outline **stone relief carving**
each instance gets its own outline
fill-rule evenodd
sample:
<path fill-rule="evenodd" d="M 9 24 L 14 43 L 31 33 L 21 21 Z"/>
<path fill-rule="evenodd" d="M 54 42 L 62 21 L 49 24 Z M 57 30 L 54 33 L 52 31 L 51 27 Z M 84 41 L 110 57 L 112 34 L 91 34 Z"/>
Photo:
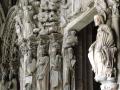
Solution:
<path fill-rule="evenodd" d="M 20 61 L 20 76 L 21 90 L 32 90 L 33 78 L 33 74 L 37 75 L 36 76 L 36 89 L 39 90 L 48 90 L 49 88 L 52 90 L 75 90 L 75 65 L 76 59 L 74 51 L 74 48 L 78 41 L 76 35 L 76 31 L 72 30 L 68 31 L 65 31 L 63 40 L 62 55 L 61 54 L 61 41 L 58 41 L 62 39 L 63 38 L 57 38 L 62 35 L 58 32 L 60 32 L 59 24 L 60 26 L 60 20 L 58 19 L 62 18 L 61 23 L 63 27 L 71 20 L 71 17 L 79 13 L 81 8 L 80 3 L 81 0 L 62 0 L 61 11 L 61 15 L 59 15 L 60 13 L 60 0 L 22 0 L 18 1 L 20 2 L 18 6 L 17 5 L 18 12 L 15 18 L 15 26 L 17 37 L 17 43 L 21 52 Z M 115 90 L 117 89 L 116 78 L 116 67 L 114 67 L 115 62 L 116 60 L 115 56 L 117 49 L 114 41 L 113 34 L 110 30 L 114 28 L 110 25 L 116 26 L 112 20 L 112 16 L 116 15 L 117 16 L 119 11 L 118 8 L 119 6 L 118 1 L 114 0 L 96 0 L 95 2 L 95 6 L 100 14 L 103 15 L 103 18 L 100 16 L 97 23 L 100 24 L 99 28 L 96 42 L 92 45 L 91 46 L 89 50 L 89 55 L 91 54 L 91 50 L 92 48 L 96 55 L 94 59 L 98 58 L 98 62 L 94 62 L 90 59 L 93 70 L 94 71 L 96 75 L 95 79 L 100 82 L 102 83 L 101 88 L 103 90 L 107 90 L 108 88 L 112 90 L 114 88 Z M 2 68 L 2 79 L 3 85 L 0 86 L 4 90 L 10 89 L 11 90 L 15 90 L 16 87 L 17 89 L 15 74 L 16 74 L 14 70 L 12 65 L 10 65 L 10 70 L 8 75 L 6 68 Z M 31 38 L 38 38 L 38 40 L 34 43 L 37 44 L 35 43 L 39 44 L 34 46 L 30 45 L 33 44 L 34 40 L 32 41 L 31 42 Z M 8 78 L 9 83 L 4 80 L 7 80 L 4 78 Z M 51 36 L 48 38 L 47 34 Z M 49 39 L 51 41 L 48 43 Z M 101 35 L 100 39 L 99 35 Z M 62 65 L 63 63 L 63 67 L 62 69 Z M 63 82 L 62 84 L 62 80 L 63 78 Z M 91 55 L 90 58 L 92 58 Z M 108 81 L 107 83 L 105 82 Z M 62 86 L 63 83 L 63 88 Z"/>
<path fill-rule="evenodd" d="M 108 27 L 112 30 L 113 30 L 114 33 L 115 31 L 115 37 L 112 39 L 115 40 L 116 38 L 116 46 L 118 50 L 118 51 L 119 52 L 119 34 L 118 36 L 119 30 L 119 23 L 118 25 L 119 19 L 119 8 L 120 4 L 118 0 L 96 0 L 95 2 L 95 6 L 99 14 L 102 15 L 104 20 L 103 20 L 106 25 L 108 25 Z M 113 88 L 115 89 L 113 90 L 117 90 L 118 87 L 115 80 L 114 84 L 110 79 L 111 82 L 109 83 L 105 83 L 101 85 L 101 89 L 104 90 L 108 89 L 109 87 L 110 89 L 111 90 Z M 115 50 L 113 51 L 106 51 L 109 52 L 113 53 L 113 55 L 114 55 L 116 51 Z M 105 56 L 108 56 L 112 54 L 109 53 L 109 54 Z M 117 53 L 118 56 L 116 56 L 116 58 L 120 55 L 118 54 L 120 53 Z M 108 86 L 111 85 L 110 87 Z M 115 63 L 114 61 L 113 63 Z M 114 70 L 114 67 L 113 68 Z M 107 71 L 106 72 L 107 74 Z M 112 71 L 111 72 L 112 74 Z"/>
<path fill-rule="evenodd" d="M 33 73 L 35 74 L 36 72 L 36 89 L 39 90 L 48 90 L 49 88 L 49 63 L 48 49 L 49 45 L 48 42 L 49 38 L 46 37 L 47 35 L 58 31 L 59 19 L 58 11 L 59 7 L 59 0 L 45 0 L 47 1 L 40 0 L 42 1 L 32 0 L 28 1 L 26 0 L 25 2 L 21 1 L 19 8 L 18 6 L 18 11 L 19 11 L 15 18 L 16 24 L 15 22 L 16 31 L 18 38 L 18 42 L 19 48 L 21 51 L 21 57 L 20 61 L 21 61 L 20 73 L 21 90 L 32 90 L 33 74 Z M 36 46 L 36 45 L 31 46 L 31 43 L 35 43 L 39 45 Z M 34 38 L 38 39 L 36 41 L 32 40 L 32 41 L 30 40 Z M 34 66 L 36 66 L 36 71 L 34 67 Z M 62 88 L 62 86 L 58 86 L 61 88 Z M 25 73 L 22 73 L 23 72 Z"/>
<path fill-rule="evenodd" d="M 114 37 L 113 38 L 113 33 L 110 27 L 106 24 L 104 24 L 104 21 L 102 16 L 100 15 L 95 15 L 94 17 L 94 21 L 96 26 L 100 26 L 99 27 L 97 31 L 97 34 L 96 41 L 90 46 L 89 51 L 88 57 L 89 57 L 90 62 L 92 66 L 92 68 L 95 74 L 95 80 L 103 84 L 102 86 L 101 84 L 101 90 L 108 90 L 104 87 L 103 89 L 104 84 L 108 84 L 106 87 L 110 89 L 111 90 L 112 90 L 113 87 L 111 86 L 117 87 L 117 84 L 115 83 L 116 77 L 116 67 L 114 66 L 116 62 L 116 57 L 115 57 L 117 50 Z M 113 85 L 108 87 L 107 87 L 109 84 L 110 81 L 111 85 L 113 82 Z M 116 88 L 114 88 L 114 90 L 118 89 Z"/>
<path fill-rule="evenodd" d="M 31 90 L 32 80 L 32 71 L 30 71 L 31 67 L 30 69 L 31 63 L 34 64 L 35 62 L 35 61 L 31 56 L 31 51 L 30 42 L 31 44 L 30 38 L 33 34 L 33 30 L 34 26 L 32 20 L 33 12 L 32 10 L 31 12 L 32 8 L 31 6 L 23 6 L 23 11 L 20 7 L 19 12 L 18 14 L 17 14 L 15 18 L 16 22 L 15 27 L 16 27 L 16 31 L 18 38 L 18 42 L 19 48 L 21 52 L 21 56 L 20 63 L 21 61 L 20 74 L 20 78 L 21 90 Z M 34 66 L 36 65 L 31 65 Z"/>
<path fill-rule="evenodd" d="M 24 15 L 23 19 L 24 17 L 23 22 L 24 27 L 23 25 L 24 29 L 23 32 L 23 36 L 26 40 L 27 39 L 33 34 L 33 30 L 35 27 L 33 21 L 32 23 L 33 13 L 32 6 L 24 6 L 23 9 L 23 13 L 24 14 L 23 17 Z"/>
<path fill-rule="evenodd" d="M 77 44 L 78 40 L 77 41 L 76 31 L 72 30 L 70 31 L 68 31 L 64 33 L 63 46 L 62 52 L 63 56 L 63 63 L 64 61 L 63 66 L 63 90 L 75 90 L 75 70 L 74 67 L 75 69 L 74 65 L 75 67 L 76 57 L 75 56 L 73 47 Z"/>
<path fill-rule="evenodd" d="M 49 38 L 48 40 L 47 36 L 41 36 L 41 37 L 38 42 L 37 53 L 37 58 L 36 69 L 37 67 L 36 77 L 37 81 L 36 79 L 37 83 L 37 90 L 48 90 L 49 89 L 48 84 L 49 86 L 49 61 L 48 50 L 47 52 L 48 48 L 48 42 Z"/>
<path fill-rule="evenodd" d="M 114 15 L 118 15 L 117 16 L 119 15 L 119 10 L 118 9 L 119 5 L 119 1 L 115 0 L 106 0 L 108 1 L 104 0 L 95 0 L 95 6 L 99 14 L 103 15 L 104 17 L 105 23 L 109 25 L 111 28 L 113 24 L 112 21 L 113 23 L 112 19 Z"/>
<path fill-rule="evenodd" d="M 6 81 L 8 81 L 8 76 L 9 78 L 8 74 L 9 74 L 7 69 L 4 62 L 3 64 L 2 62 L 1 66 L 1 70 L 2 74 L 1 79 L 0 85 L 1 84 L 0 86 L 1 90 L 7 90 L 9 88 L 6 86 L 10 84 Z"/>
<path fill-rule="evenodd" d="M 79 16 L 81 15 L 85 15 L 82 13 L 88 12 L 86 11 L 90 10 L 90 7 L 91 9 L 94 5 L 94 0 L 86 0 L 88 1 L 80 0 L 62 0 L 60 10 L 61 8 L 60 19 L 60 27 L 64 28 L 68 23 L 70 23 Z"/>
<path fill-rule="evenodd" d="M 53 33 L 52 35 L 51 33 L 50 39 L 51 37 L 50 42 L 49 50 L 50 60 L 50 86 L 51 90 L 62 90 L 62 61 L 61 50 L 61 46 L 62 42 L 61 44 L 62 39 L 62 35 L 61 34 Z"/>
<path fill-rule="evenodd" d="M 15 70 L 12 62 L 10 62 L 9 65 L 10 66 L 9 79 L 8 90 L 17 90 L 18 89 L 17 80 L 17 74 Z"/>

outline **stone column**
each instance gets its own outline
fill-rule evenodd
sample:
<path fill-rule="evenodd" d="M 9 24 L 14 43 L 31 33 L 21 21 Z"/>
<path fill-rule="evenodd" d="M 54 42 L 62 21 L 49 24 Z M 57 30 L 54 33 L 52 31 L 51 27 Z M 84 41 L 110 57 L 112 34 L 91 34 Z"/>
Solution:
<path fill-rule="evenodd" d="M 17 45 L 19 46 L 20 52 L 18 53 L 22 53 L 20 55 L 20 70 L 19 68 L 20 72 L 19 70 L 20 74 L 20 90 L 32 90 L 33 74 L 33 73 L 35 69 L 36 59 L 34 55 L 33 56 L 34 47 L 30 45 L 32 44 L 30 43 L 34 43 L 33 42 L 31 39 L 31 37 L 35 36 L 33 34 L 33 29 L 35 28 L 35 24 L 33 22 L 33 15 L 34 11 L 32 5 L 28 5 L 29 2 L 26 0 L 24 1 L 26 2 L 19 2 L 20 6 L 19 8 L 18 6 L 18 12 L 14 19 L 15 19 L 16 22 L 15 23 L 16 30 L 17 36 L 18 37 L 17 40 Z"/>
<path fill-rule="evenodd" d="M 64 31 L 63 44 L 62 48 L 63 62 L 63 90 L 75 90 L 75 66 L 76 58 L 74 53 L 75 51 L 74 52 L 74 47 L 75 47 L 78 41 L 77 39 L 76 32 L 75 30 L 71 30 L 67 31 Z"/>
<path fill-rule="evenodd" d="M 63 90 L 62 87 L 62 57 L 61 53 L 62 41 L 62 35 L 58 33 L 52 33 L 50 36 L 50 44 L 49 48 L 50 62 L 50 90 Z"/>
<path fill-rule="evenodd" d="M 50 68 L 51 69 L 47 71 L 49 71 L 50 78 L 49 80 L 51 81 L 48 81 L 50 85 L 48 88 L 49 89 L 50 87 L 50 90 L 62 90 L 62 67 L 61 63 L 62 65 L 61 49 L 61 44 L 62 40 L 61 42 L 62 36 L 61 38 L 62 34 L 60 33 L 59 18 L 60 18 L 59 14 L 60 4 L 60 0 L 41 0 L 40 8 L 38 16 L 39 17 L 38 19 L 41 24 L 41 28 L 42 27 L 40 31 L 39 30 L 39 35 L 37 36 L 44 36 L 48 35 L 49 37 L 50 42 L 49 45 L 49 49 L 46 51 L 49 51 L 50 62 L 49 61 Z M 42 88 L 41 90 L 43 90 Z"/>
<path fill-rule="evenodd" d="M 119 86 L 118 90 L 120 90 L 120 14 L 119 10 L 120 12 L 119 6 L 120 8 L 120 3 L 119 5 L 120 1 L 116 2 L 114 2 L 112 10 L 112 28 L 114 29 L 116 36 L 116 41 L 118 50 L 117 57 L 117 65 L 118 73 L 117 78 L 117 82 L 119 85 Z"/>

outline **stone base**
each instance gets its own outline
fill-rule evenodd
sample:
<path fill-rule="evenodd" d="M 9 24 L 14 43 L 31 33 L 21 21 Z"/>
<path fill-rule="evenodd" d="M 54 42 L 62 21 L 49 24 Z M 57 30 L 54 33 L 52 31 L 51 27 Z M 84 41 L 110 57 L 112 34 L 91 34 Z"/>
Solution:
<path fill-rule="evenodd" d="M 106 82 L 103 82 L 101 86 L 101 90 L 117 90 L 118 88 L 118 84 L 114 82 L 108 81 L 104 81 Z"/>

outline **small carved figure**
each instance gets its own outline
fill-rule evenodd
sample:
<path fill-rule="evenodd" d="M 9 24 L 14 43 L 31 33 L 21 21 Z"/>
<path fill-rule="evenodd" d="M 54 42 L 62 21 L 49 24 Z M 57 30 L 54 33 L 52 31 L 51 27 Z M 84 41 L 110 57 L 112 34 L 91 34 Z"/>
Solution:
<path fill-rule="evenodd" d="M 22 43 L 23 38 L 23 34 L 22 33 L 21 28 L 18 22 L 15 23 L 15 24 L 17 36 L 18 36 L 18 45 L 21 41 Z"/>
<path fill-rule="evenodd" d="M 37 70 L 36 76 L 37 82 L 37 90 L 48 90 L 49 76 L 49 58 L 47 54 L 47 50 L 46 52 L 47 48 L 46 41 L 45 42 L 42 38 L 41 40 L 40 38 L 37 50 L 37 62 L 36 66 Z"/>
<path fill-rule="evenodd" d="M 61 9 L 61 15 L 60 19 L 61 21 L 60 26 L 63 27 L 67 24 L 68 20 L 67 19 L 67 12 L 66 11 L 68 7 L 69 9 L 69 6 L 66 1 L 67 0 L 62 0 Z"/>
<path fill-rule="evenodd" d="M 62 90 L 62 58 L 60 54 L 61 48 L 60 42 L 59 44 L 57 40 L 51 40 L 50 47 L 49 48 L 50 62 L 50 86 L 51 90 Z"/>
<path fill-rule="evenodd" d="M 114 79 L 115 77 L 115 73 L 114 75 L 115 69 L 114 65 L 115 63 L 115 56 L 117 49 L 115 45 L 115 41 L 113 35 L 113 33 L 109 26 L 105 24 L 104 23 L 103 17 L 99 15 L 95 15 L 94 17 L 94 21 L 96 26 L 99 26 L 97 33 L 96 41 L 91 45 L 89 49 L 89 53 L 88 56 L 92 66 L 93 70 L 95 73 L 95 80 L 98 81 L 111 80 L 112 78 Z"/>
<path fill-rule="evenodd" d="M 81 6 L 80 5 L 80 1 L 82 0 L 74 0 L 70 1 L 72 2 L 72 16 L 80 12 Z"/>
<path fill-rule="evenodd" d="M 65 16 L 64 14 L 65 18 L 65 19 L 69 20 L 72 15 L 71 11 L 72 13 L 72 0 L 66 0 L 68 1 L 63 0 L 63 5 L 60 7 L 64 10 L 65 14 L 64 12 Z"/>
<path fill-rule="evenodd" d="M 18 8 L 19 9 L 17 14 L 14 19 L 15 19 L 16 23 L 15 22 L 15 27 L 18 39 L 17 40 L 18 44 L 20 44 L 22 42 L 23 38 L 23 30 L 22 32 L 23 28 L 22 16 L 23 18 L 22 14 L 23 16 L 22 10 Z"/>
<path fill-rule="evenodd" d="M 64 36 L 63 47 L 63 51 L 62 49 L 63 55 L 63 63 L 64 61 L 63 66 L 63 90 L 75 90 L 75 72 L 74 65 L 75 67 L 76 57 L 75 56 L 73 47 L 77 44 L 78 41 L 76 35 L 76 33 L 73 29 L 72 31 L 68 31 L 65 33 L 64 34 L 65 38 Z"/>
<path fill-rule="evenodd" d="M 48 6 L 49 0 L 41 0 L 41 6 L 40 4 L 41 8 L 41 9 L 48 10 Z"/>
<path fill-rule="evenodd" d="M 25 39 L 29 39 L 29 37 L 33 35 L 33 30 L 35 27 L 34 23 L 32 22 L 33 14 L 32 6 L 24 6 L 23 8 L 24 16 L 23 23 L 24 27 L 23 31 L 23 35 Z"/>

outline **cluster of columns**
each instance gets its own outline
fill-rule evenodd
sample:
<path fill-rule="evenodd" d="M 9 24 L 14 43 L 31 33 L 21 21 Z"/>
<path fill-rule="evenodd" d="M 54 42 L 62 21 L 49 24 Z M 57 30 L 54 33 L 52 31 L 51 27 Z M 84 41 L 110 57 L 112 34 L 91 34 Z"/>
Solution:
<path fill-rule="evenodd" d="M 60 0 L 43 0 L 39 1 L 35 0 L 28 0 L 30 1 L 25 0 L 21 0 L 17 8 L 18 12 L 14 18 L 16 23 L 15 24 L 17 36 L 17 43 L 19 47 L 20 51 L 20 66 L 19 70 L 20 76 L 20 90 L 71 90 L 75 90 L 75 72 L 74 67 L 76 60 L 73 47 L 77 44 L 76 30 L 72 30 L 65 32 L 64 37 L 61 33 L 60 28 L 60 20 L 59 22 L 60 14 Z M 35 88 L 33 88 L 33 84 L 35 84 Z"/>

